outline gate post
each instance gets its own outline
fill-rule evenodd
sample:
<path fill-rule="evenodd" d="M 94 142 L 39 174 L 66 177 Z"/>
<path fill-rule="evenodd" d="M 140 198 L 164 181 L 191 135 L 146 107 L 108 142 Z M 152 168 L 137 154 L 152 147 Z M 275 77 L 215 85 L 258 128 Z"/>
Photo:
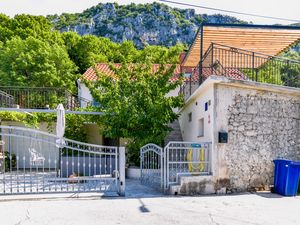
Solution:
<path fill-rule="evenodd" d="M 125 165 L 126 161 L 125 156 L 125 147 L 119 147 L 119 188 L 118 192 L 120 196 L 125 196 Z"/>

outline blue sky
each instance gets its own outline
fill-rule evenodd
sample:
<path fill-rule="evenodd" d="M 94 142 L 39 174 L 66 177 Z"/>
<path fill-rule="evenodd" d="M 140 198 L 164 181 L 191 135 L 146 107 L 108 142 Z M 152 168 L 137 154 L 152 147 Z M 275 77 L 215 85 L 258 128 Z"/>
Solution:
<path fill-rule="evenodd" d="M 36 15 L 59 14 L 63 12 L 80 12 L 87 8 L 88 8 L 101 2 L 117 2 L 120 4 L 127 4 L 131 2 L 140 3 L 150 3 L 155 1 L 149 0 L 0 0 L 0 12 L 12 16 L 23 13 Z M 277 17 L 283 17 L 291 19 L 300 20 L 300 16 L 299 12 L 300 4 L 300 0 L 226 0 L 174 0 L 193 4 L 197 4 L 230 10 L 252 13 Z M 278 23 L 287 24 L 288 22 L 257 18 L 245 16 L 236 16 L 237 17 L 248 21 L 252 21 L 257 24 L 271 24 Z M 212 14 L 217 12 L 207 10 L 197 9 L 197 13 L 203 13 Z M 176 5 L 168 4 L 172 7 Z"/>

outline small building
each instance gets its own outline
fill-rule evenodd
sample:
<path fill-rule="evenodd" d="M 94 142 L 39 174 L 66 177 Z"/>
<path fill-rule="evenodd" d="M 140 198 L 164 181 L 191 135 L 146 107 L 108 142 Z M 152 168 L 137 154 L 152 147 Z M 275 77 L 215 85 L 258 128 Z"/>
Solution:
<path fill-rule="evenodd" d="M 273 183 L 273 177 L 274 169 L 273 160 L 279 158 L 294 160 L 300 160 L 300 88 L 295 81 L 300 81 L 300 62 L 286 59 L 276 56 L 300 40 L 300 29 L 296 28 L 272 26 L 207 24 L 200 27 L 199 31 L 181 66 L 193 67 L 198 81 L 197 87 L 187 84 L 185 94 L 186 103 L 180 111 L 179 121 L 183 140 L 190 142 L 208 142 L 212 143 L 210 158 L 210 175 L 183 179 L 181 183 L 173 188 L 173 192 L 184 194 L 195 193 L 203 193 L 230 192 L 252 190 L 268 190 Z"/>

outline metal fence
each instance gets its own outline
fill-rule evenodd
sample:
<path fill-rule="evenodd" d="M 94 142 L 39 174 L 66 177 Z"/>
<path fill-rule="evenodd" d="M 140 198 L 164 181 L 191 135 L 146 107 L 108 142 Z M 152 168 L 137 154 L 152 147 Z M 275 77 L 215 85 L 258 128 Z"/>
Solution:
<path fill-rule="evenodd" d="M 88 100 L 77 96 L 64 89 L 59 88 L 39 87 L 8 87 L 0 86 L 0 107 L 7 108 L 12 108 L 17 107 L 15 108 L 38 109 L 55 109 L 59 103 L 63 103 L 65 109 L 69 110 L 73 110 L 80 107 L 84 104 L 84 106 L 88 106 L 92 103 Z"/>
<path fill-rule="evenodd" d="M 40 131 L 26 128 L 6 126 L 0 126 L 0 139 L 2 143 L 0 147 L 0 194 L 48 193 L 57 192 L 91 192 L 118 193 L 120 190 L 120 185 L 125 185 L 120 179 L 119 151 L 117 147 L 102 146 L 84 143 L 66 139 L 63 146 L 56 145 L 57 136 L 55 135 Z M 125 171 L 125 163 L 121 169 Z"/>
<path fill-rule="evenodd" d="M 147 144 L 140 149 L 141 165 L 141 183 L 145 185 L 153 187 L 157 189 L 160 188 L 163 190 L 169 189 L 170 185 L 179 183 L 179 176 L 200 175 L 209 175 L 211 172 L 211 143 L 179 142 L 169 142 L 164 149 L 154 144 Z"/>
<path fill-rule="evenodd" d="M 200 74 L 204 79 L 210 74 L 219 75 L 242 80 L 246 79 L 258 82 L 276 84 L 288 86 L 292 86 L 290 80 L 300 80 L 300 61 L 292 60 L 275 56 L 272 56 L 260 53 L 218 44 L 214 43 L 213 42 L 203 57 L 202 64 L 202 73 Z"/>
<path fill-rule="evenodd" d="M 211 143 L 179 142 L 169 142 L 167 146 L 164 149 L 165 166 L 164 185 L 167 190 L 171 184 L 177 184 L 179 180 L 179 176 L 184 175 L 209 175 L 211 171 L 210 159 L 211 149 Z"/>
<path fill-rule="evenodd" d="M 13 108 L 14 106 L 14 97 L 5 92 L 0 90 L 0 107 Z"/>
<path fill-rule="evenodd" d="M 264 83 L 295 87 L 300 87 L 300 61 L 292 60 L 285 58 L 274 56 L 264 54 L 215 43 L 212 43 L 201 59 L 198 65 L 194 70 L 191 76 L 191 81 L 188 80 L 182 87 L 182 92 L 185 96 L 186 100 L 196 90 L 195 85 L 198 86 L 204 82 L 209 76 L 214 75 L 222 76 L 234 79 L 243 80 L 249 80 Z"/>

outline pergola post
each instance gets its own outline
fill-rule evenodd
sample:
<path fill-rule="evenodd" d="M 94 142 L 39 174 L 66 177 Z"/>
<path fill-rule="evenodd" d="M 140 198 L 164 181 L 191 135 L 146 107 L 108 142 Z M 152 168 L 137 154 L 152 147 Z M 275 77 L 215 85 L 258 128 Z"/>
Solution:
<path fill-rule="evenodd" d="M 203 58 L 203 33 L 204 29 L 203 28 L 203 24 L 201 24 L 200 29 L 200 55 L 199 70 L 199 87 L 202 84 L 203 80 L 202 71 L 203 71 L 202 67 L 203 67 L 202 63 L 204 62 L 202 62 Z"/>

